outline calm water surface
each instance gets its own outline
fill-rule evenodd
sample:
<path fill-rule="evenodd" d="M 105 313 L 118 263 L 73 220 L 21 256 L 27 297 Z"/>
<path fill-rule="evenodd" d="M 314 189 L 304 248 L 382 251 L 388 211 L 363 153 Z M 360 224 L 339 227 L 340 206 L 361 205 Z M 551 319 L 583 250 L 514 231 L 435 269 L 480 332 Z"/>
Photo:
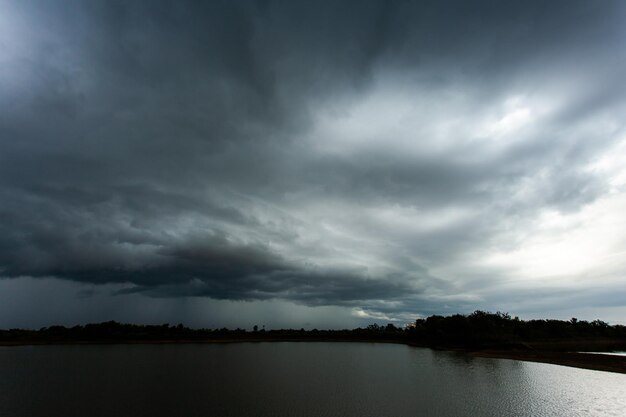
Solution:
<path fill-rule="evenodd" d="M 458 354 L 409 347 L 404 345 L 353 343 L 239 343 L 219 345 L 120 345 L 0 347 L 0 416 L 20 417 L 55 416 L 262 416 L 340 416 L 344 417 L 389 416 L 626 416 L 626 375 L 509 360 L 471 358 Z"/>

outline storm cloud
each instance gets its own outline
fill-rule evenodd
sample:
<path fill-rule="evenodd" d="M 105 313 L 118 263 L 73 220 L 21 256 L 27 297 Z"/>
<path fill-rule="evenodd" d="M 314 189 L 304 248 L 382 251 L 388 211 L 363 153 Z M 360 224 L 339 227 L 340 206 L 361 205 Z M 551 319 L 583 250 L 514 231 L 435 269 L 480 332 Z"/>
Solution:
<path fill-rule="evenodd" d="M 497 309 L 529 315 L 570 310 L 574 303 L 590 311 L 626 307 L 626 169 L 625 4 L 615 1 L 491 2 L 422 1 L 334 2 L 73 2 L 59 1 L 0 2 L 0 277 L 13 282 L 12 295 L 38 282 L 76 290 L 78 298 L 107 291 L 93 300 L 105 306 L 125 298 L 137 305 L 192 298 L 208 303 L 276 303 L 286 310 L 338 307 L 346 324 L 356 319 L 406 320 L 421 314 Z M 254 308 L 247 308 L 244 325 L 255 316 Z M 19 305 L 6 314 L 21 315 Z"/>

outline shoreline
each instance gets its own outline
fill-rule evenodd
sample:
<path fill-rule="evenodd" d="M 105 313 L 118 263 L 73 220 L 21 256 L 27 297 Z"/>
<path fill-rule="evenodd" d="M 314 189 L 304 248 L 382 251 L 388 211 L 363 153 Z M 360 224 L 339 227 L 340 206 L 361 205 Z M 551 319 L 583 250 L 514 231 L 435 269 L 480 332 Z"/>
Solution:
<path fill-rule="evenodd" d="M 479 351 L 468 352 L 469 356 L 486 358 L 516 360 L 530 362 L 543 363 L 592 370 L 626 374 L 626 357 L 618 355 L 611 355 L 610 352 L 602 353 L 567 352 L 549 351 L 513 351 L 491 350 Z"/>
<path fill-rule="evenodd" d="M 439 351 L 447 351 L 464 354 L 473 357 L 524 361 L 557 365 L 592 370 L 626 374 L 626 356 L 612 355 L 608 352 L 604 353 L 590 353 L 535 350 L 499 350 L 495 349 L 479 350 L 472 350 L 439 346 L 432 346 L 397 339 L 337 338 L 261 338 L 186 339 L 172 340 L 163 339 L 147 340 L 57 341 L 0 341 L 0 347 L 37 346 L 72 345 L 135 345 L 182 344 L 215 344 L 248 343 L 307 342 L 318 342 L 377 343 L 403 344 L 411 347 L 426 348 Z"/>

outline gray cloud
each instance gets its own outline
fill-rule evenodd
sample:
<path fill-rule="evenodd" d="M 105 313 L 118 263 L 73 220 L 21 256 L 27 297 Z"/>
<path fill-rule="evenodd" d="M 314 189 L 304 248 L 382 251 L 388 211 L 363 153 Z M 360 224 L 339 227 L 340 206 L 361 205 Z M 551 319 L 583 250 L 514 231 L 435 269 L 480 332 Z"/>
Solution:
<path fill-rule="evenodd" d="M 619 2 L 536 2 L 512 4 L 493 2 L 346 2 L 317 4 L 302 2 L 91 2 L 83 4 L 35 2 L 1 3 L 0 40 L 0 276 L 50 278 L 117 287 L 111 297 L 168 298 L 202 297 L 215 300 L 290 302 L 307 306 L 339 306 L 390 319 L 431 312 L 514 306 L 526 308 L 510 282 L 526 258 L 511 258 L 509 267 L 491 265 L 498 256 L 530 250 L 532 237 L 549 233 L 543 217 L 551 213 L 593 226 L 579 216 L 610 203 L 617 207 L 625 189 L 614 183 L 621 173 L 593 167 L 623 140 L 626 103 L 622 80 L 626 62 L 622 46 L 624 5 Z M 583 299 L 586 306 L 604 306 L 604 292 Z M 623 265 L 616 265 L 603 285 L 614 285 Z M 523 291 L 540 291 L 533 280 Z M 504 286 L 496 298 L 489 288 Z M 563 296 L 562 307 L 577 298 Z M 606 257 L 622 248 L 606 248 Z M 586 271 L 570 275 L 573 283 Z"/>

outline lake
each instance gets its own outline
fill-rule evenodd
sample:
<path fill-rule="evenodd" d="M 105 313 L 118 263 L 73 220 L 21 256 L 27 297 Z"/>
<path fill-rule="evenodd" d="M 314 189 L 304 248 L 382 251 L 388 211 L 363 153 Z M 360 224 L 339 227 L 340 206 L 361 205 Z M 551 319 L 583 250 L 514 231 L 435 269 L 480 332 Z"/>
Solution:
<path fill-rule="evenodd" d="M 423 416 L 626 416 L 626 375 L 510 360 L 475 358 L 456 353 L 436 351 L 397 344 L 297 342 L 268 343 L 127 345 L 87 345 L 0 347 L 0 416 L 14 417 L 89 416 L 183 416 L 340 416 L 344 417 Z"/>

